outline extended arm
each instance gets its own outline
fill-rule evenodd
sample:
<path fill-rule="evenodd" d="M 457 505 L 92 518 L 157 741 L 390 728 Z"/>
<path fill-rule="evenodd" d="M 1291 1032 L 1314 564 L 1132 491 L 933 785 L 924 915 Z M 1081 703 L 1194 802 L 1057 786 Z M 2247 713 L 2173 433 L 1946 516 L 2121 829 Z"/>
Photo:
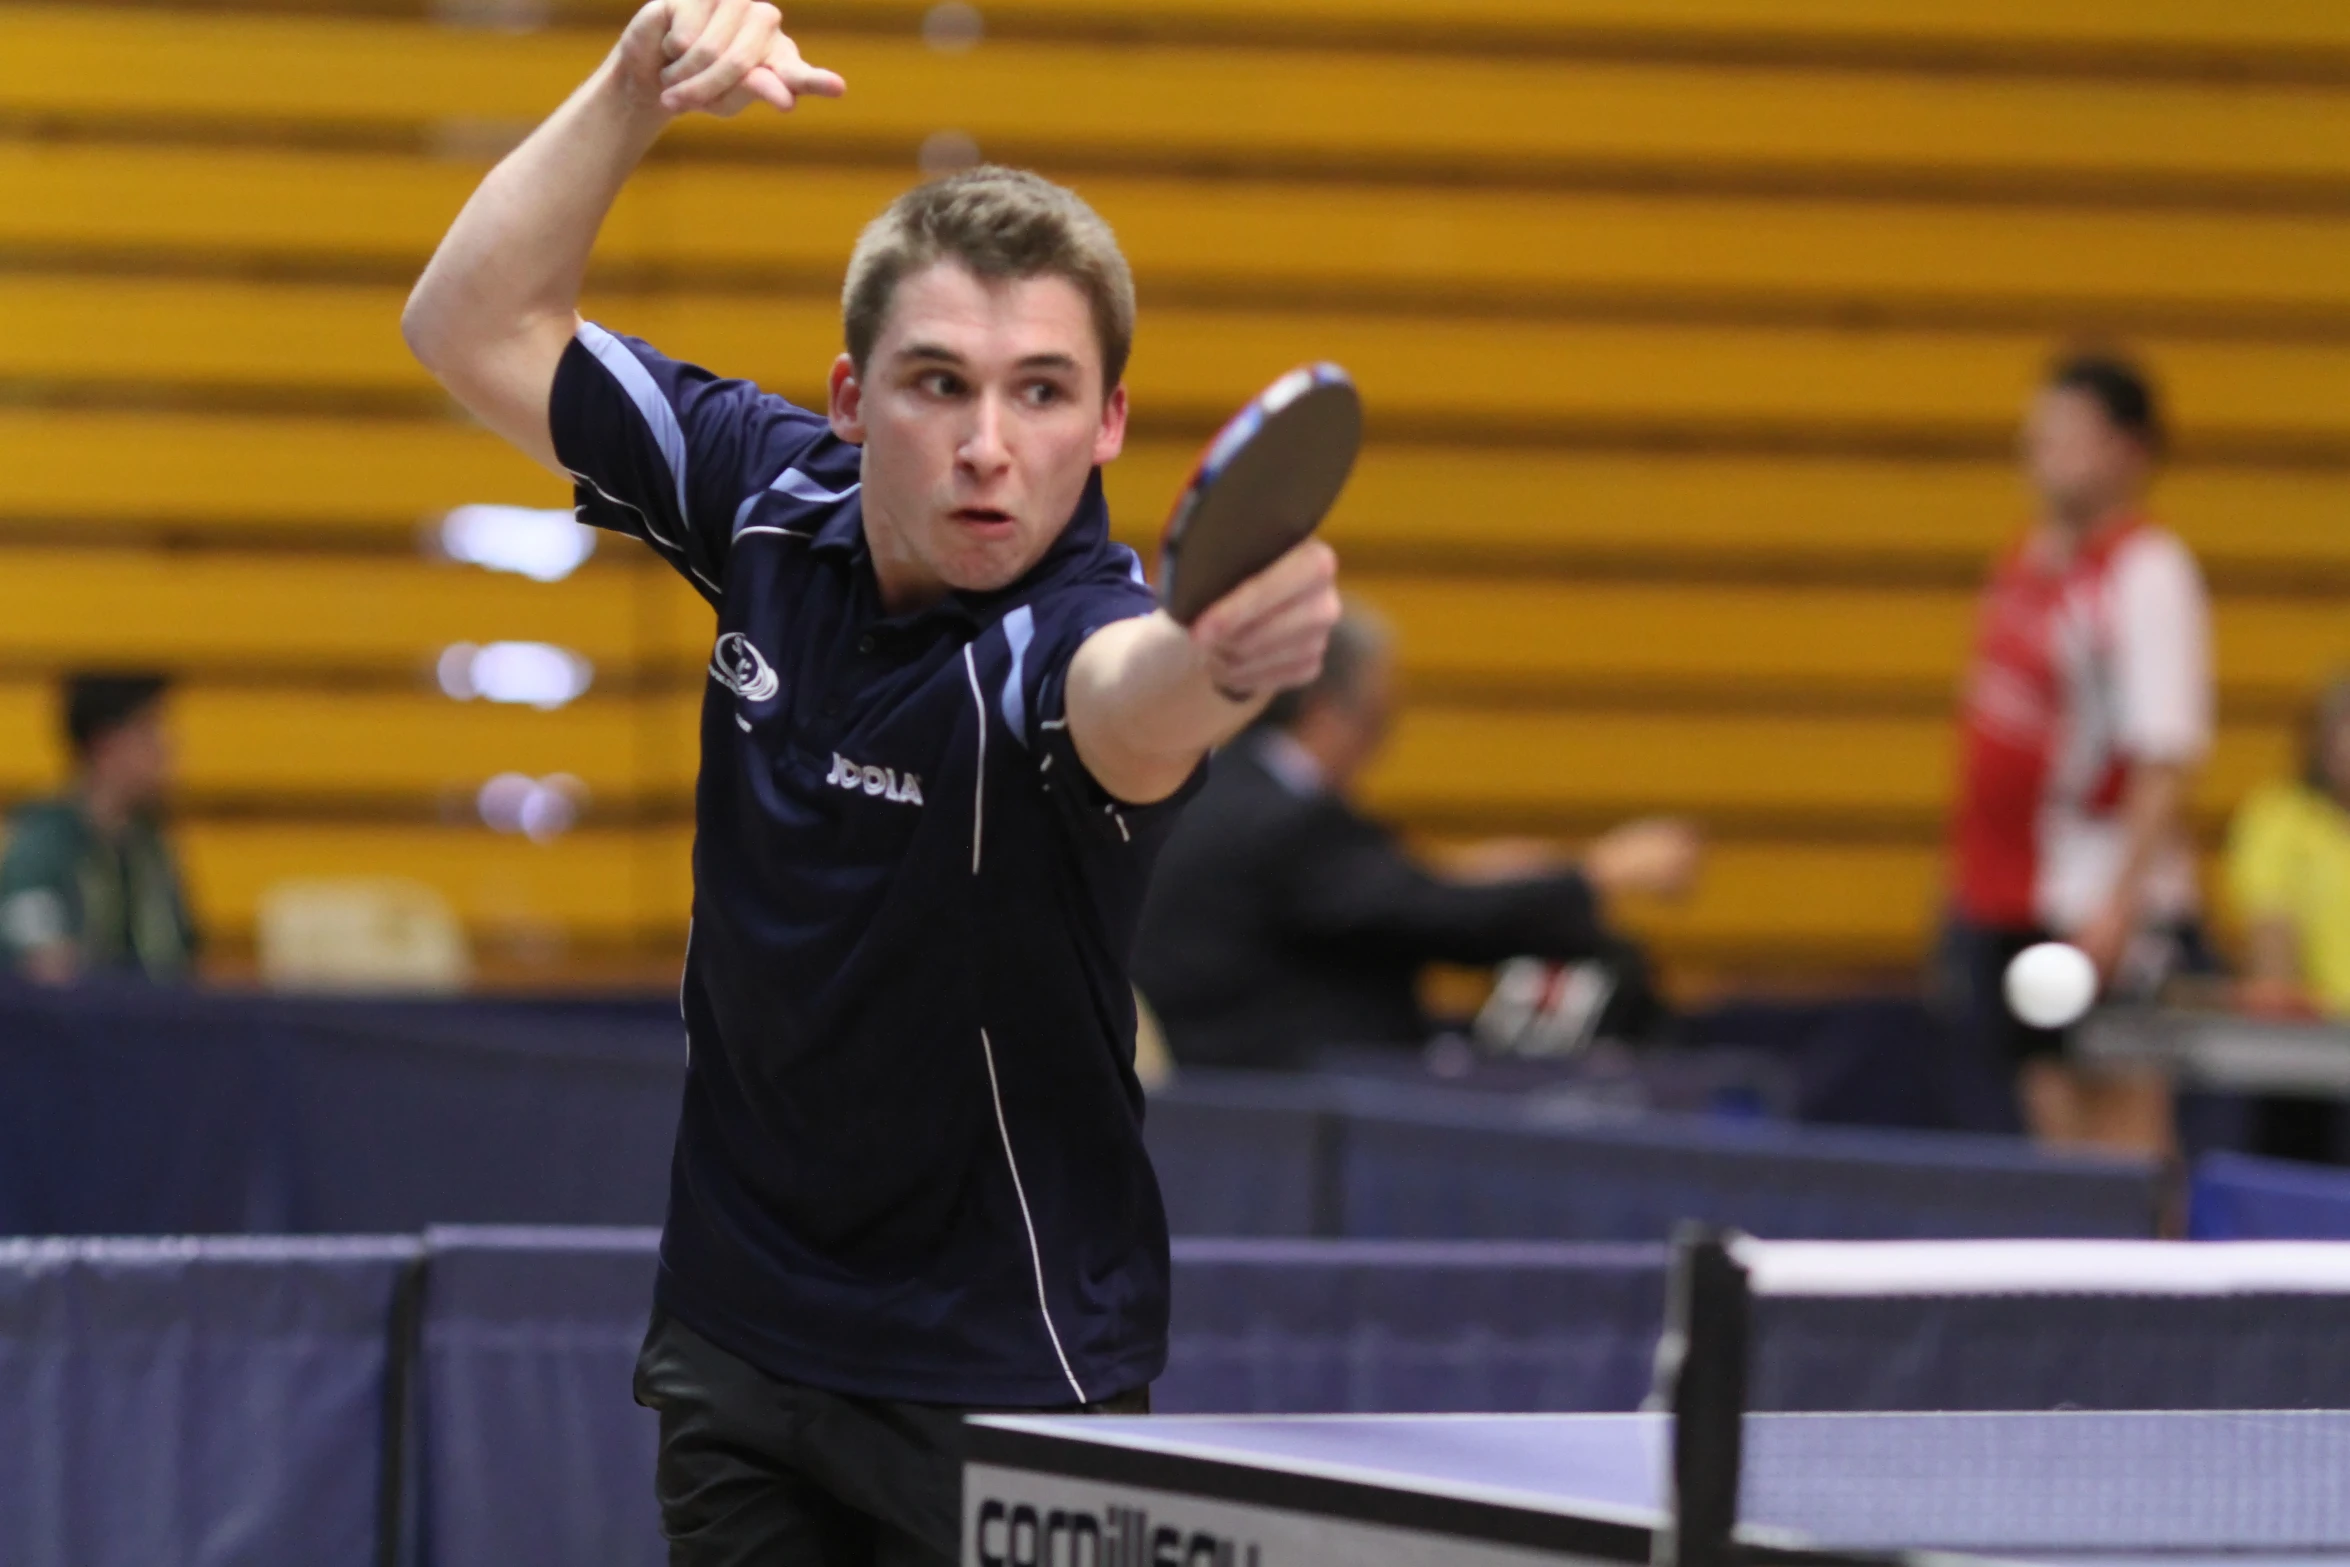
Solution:
<path fill-rule="evenodd" d="M 1609 940 L 1607 905 L 1623 895 L 1680 898 L 1694 884 L 1702 855 L 1698 835 L 1688 823 L 1668 818 L 1643 819 L 1612 830 L 1591 844 L 1577 863 L 1533 844 L 1491 844 L 1470 850 L 1441 872 L 1422 867 L 1385 831 L 1348 810 L 1324 812 L 1293 848 L 1280 881 L 1284 917 L 1297 933 L 1312 939 L 1359 941 L 1387 950 L 1400 961 L 1490 963 L 1523 954 L 1567 961 L 1604 950 Z"/>
<path fill-rule="evenodd" d="M 1278 691 L 1310 682 L 1320 670 L 1324 647 L 1340 613 L 1335 555 L 1326 544 L 1310 539 L 1222 599 L 1187 629 L 1162 612 L 1112 623 L 1089 637 L 1070 663 L 1066 702 L 1070 736 L 1089 774 L 1114 797 L 1136 806 L 1163 800 L 1180 788 L 1208 751 L 1239 732 Z"/>
<path fill-rule="evenodd" d="M 839 77 L 802 63 L 775 7 L 755 0 L 655 0 L 637 12 L 605 63 L 483 181 L 444 239 L 408 300 L 401 327 L 412 352 L 459 401 L 496 432 L 554 473 L 562 474 L 547 414 L 556 367 L 577 327 L 577 304 L 596 233 L 622 185 L 672 117 L 691 110 L 732 113 L 756 98 L 787 110 L 802 92 L 836 96 L 845 89 Z"/>

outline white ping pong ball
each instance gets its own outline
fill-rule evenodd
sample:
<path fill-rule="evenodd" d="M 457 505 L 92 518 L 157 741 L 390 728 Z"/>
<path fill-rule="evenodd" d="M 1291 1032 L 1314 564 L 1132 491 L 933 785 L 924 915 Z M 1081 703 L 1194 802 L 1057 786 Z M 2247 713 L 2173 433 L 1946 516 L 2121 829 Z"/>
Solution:
<path fill-rule="evenodd" d="M 2098 984 L 2094 963 L 2078 947 L 2062 942 L 2043 942 L 2024 949 L 2009 964 L 2004 975 L 2004 994 L 2010 1010 L 2023 1022 L 2037 1028 L 2058 1028 L 2070 1025 L 2086 1013 L 2096 996 Z"/>

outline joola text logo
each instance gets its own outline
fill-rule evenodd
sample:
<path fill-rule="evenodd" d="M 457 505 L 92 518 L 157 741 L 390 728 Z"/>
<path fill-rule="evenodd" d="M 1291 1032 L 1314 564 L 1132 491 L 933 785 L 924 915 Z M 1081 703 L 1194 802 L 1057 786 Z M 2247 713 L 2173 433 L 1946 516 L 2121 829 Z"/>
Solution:
<path fill-rule="evenodd" d="M 1257 1543 L 1154 1523 L 1145 1510 L 1108 1505 L 1099 1512 L 1039 1508 L 989 1498 L 979 1506 L 977 1521 L 977 1558 L 982 1567 L 1262 1567 Z"/>
<path fill-rule="evenodd" d="M 711 676 L 746 701 L 757 702 L 772 699 L 779 691 L 779 678 L 763 656 L 742 632 L 727 632 L 717 639 L 709 671 Z"/>
<path fill-rule="evenodd" d="M 902 775 L 892 769 L 856 763 L 835 752 L 832 758 L 832 769 L 825 781 L 841 789 L 887 799 L 892 802 L 920 806 L 924 803 L 919 776 L 909 771 Z"/>

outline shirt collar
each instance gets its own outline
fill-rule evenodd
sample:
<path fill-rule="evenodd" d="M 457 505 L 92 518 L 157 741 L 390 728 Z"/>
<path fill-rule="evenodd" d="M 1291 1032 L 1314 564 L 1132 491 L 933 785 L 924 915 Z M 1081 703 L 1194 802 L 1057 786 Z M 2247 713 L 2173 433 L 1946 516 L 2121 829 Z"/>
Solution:
<path fill-rule="evenodd" d="M 845 497 L 816 531 L 809 547 L 811 552 L 861 560 L 867 552 L 862 523 L 862 490 L 861 485 Z"/>
<path fill-rule="evenodd" d="M 2063 577 L 2098 568 L 2126 540 L 2148 524 L 2143 512 L 2132 510 L 2105 519 L 2067 544 L 2044 526 L 2027 535 L 2021 556 L 2034 571 L 2046 577 Z"/>
<path fill-rule="evenodd" d="M 950 591 L 940 602 L 903 619 L 910 624 L 935 615 L 976 627 L 1004 605 L 1014 603 L 1093 559 L 1109 546 L 1109 519 L 1101 471 L 1094 468 L 1074 512 L 1042 556 L 1022 577 L 1000 589 L 983 592 Z M 857 564 L 869 563 L 870 551 L 863 527 L 862 489 L 845 498 L 813 535 L 810 550 Z"/>

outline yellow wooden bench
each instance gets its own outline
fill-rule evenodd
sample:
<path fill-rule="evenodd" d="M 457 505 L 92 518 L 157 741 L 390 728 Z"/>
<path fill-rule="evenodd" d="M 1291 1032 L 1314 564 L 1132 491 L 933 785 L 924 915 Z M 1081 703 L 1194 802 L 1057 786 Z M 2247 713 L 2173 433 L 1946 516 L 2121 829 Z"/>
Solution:
<path fill-rule="evenodd" d="M 260 894 L 277 881 L 306 877 L 395 876 L 419 880 L 439 890 L 477 938 L 533 937 L 660 946 L 681 955 L 690 900 L 689 829 L 675 825 L 649 829 L 582 830 L 545 845 L 475 827 L 387 824 L 324 824 L 215 821 L 189 823 L 178 833 L 193 902 L 210 930 L 233 943 L 248 940 Z"/>
<path fill-rule="evenodd" d="M 439 652 L 454 642 L 545 641 L 578 650 L 612 679 L 640 673 L 695 683 L 706 660 L 713 624 L 707 607 L 661 566 L 599 563 L 552 585 L 417 558 L 54 548 L 8 550 L 0 580 L 0 661 L 48 670 L 109 661 L 318 681 L 353 674 L 430 681 Z M 1763 706 L 1877 699 L 1937 712 L 1960 674 L 1974 598 L 1970 590 L 1464 577 L 1366 569 L 1349 574 L 1349 588 L 1396 623 L 1407 686 L 1422 696 L 1588 701 L 1732 693 Z M 2350 658 L 2350 621 L 2329 598 L 2232 595 L 2217 605 L 2216 642 L 2225 698 L 2276 716 Z"/>
<path fill-rule="evenodd" d="M 194 898 L 216 936 L 232 947 L 247 942 L 260 892 L 282 878 L 325 875 L 397 875 L 426 881 L 449 898 L 476 937 L 628 946 L 655 956 L 681 954 L 690 895 L 689 832 L 676 828 L 578 832 L 544 845 L 468 827 L 191 823 L 180 834 Z M 1909 963 L 1922 951 L 1943 897 L 1940 850 L 1922 845 L 1851 845 L 1732 840 L 1711 845 L 1704 880 L 1695 898 L 1678 907 L 1629 902 L 1620 910 L 1628 926 L 1654 940 L 1669 961 L 1772 965 L 1788 972 Z M 2207 862 L 2204 883 L 2217 887 Z"/>
<path fill-rule="evenodd" d="M 215 932 L 234 942 L 246 938 L 262 890 L 275 881 L 297 876 L 398 875 L 424 881 L 440 891 L 479 938 L 539 934 L 580 941 L 642 943 L 681 951 L 690 892 L 689 830 L 681 827 L 580 831 L 543 845 L 477 828 L 429 826 L 198 822 L 179 834 L 194 898 Z M 1682 908 L 1626 907 L 1631 924 L 1660 938 L 1676 956 L 1761 955 L 1796 961 L 1887 961 L 1916 949 L 1934 913 L 1941 862 L 1927 847 L 1729 843 L 1715 846 L 1700 895 Z"/>
<path fill-rule="evenodd" d="M 1857 830 L 1932 838 L 1946 816 L 1954 777 L 1954 723 L 1948 715 L 1775 715 L 1710 712 L 1629 712 L 1584 706 L 1493 709 L 1428 700 L 1405 710 L 1388 753 L 1366 781 L 1369 802 L 1389 818 L 1464 831 L 1578 831 L 1620 817 L 1658 811 L 1687 812 L 1733 829 L 1833 836 Z M 603 812 L 679 812 L 690 798 L 698 760 L 700 693 L 592 697 L 555 712 L 452 701 L 435 692 L 267 690 L 193 682 L 177 695 L 174 712 L 183 796 L 192 807 L 411 814 L 439 808 L 469 820 L 480 784 L 497 773 L 571 774 Z M 40 682 L 0 682 L 0 797 L 52 789 L 65 770 L 51 691 Z M 2214 829 L 2253 786 L 2293 773 L 2295 737 L 2289 724 L 2275 720 L 2228 724 L 2197 790 L 2201 820 Z"/>
<path fill-rule="evenodd" d="M 429 682 L 440 650 L 452 643 L 518 640 L 558 642 L 617 672 L 631 668 L 639 654 L 639 597 L 654 590 L 666 601 L 669 583 L 637 572 L 587 570 L 557 585 L 416 559 L 49 548 L 11 550 L 0 561 L 0 657 L 20 665 L 157 664 L 170 668 L 225 668 L 319 681 L 356 671 L 389 672 Z M 706 650 L 707 632 L 692 639 Z"/>
<path fill-rule="evenodd" d="M 1841 68 L 1610 61 L 1530 54 L 1496 60 L 1432 54 L 997 41 L 960 55 L 934 52 L 917 39 L 809 35 L 808 53 L 849 77 L 851 97 L 784 121 L 766 115 L 685 127 L 684 138 L 812 149 L 854 145 L 907 147 L 946 127 L 1031 158 L 1062 148 L 1096 157 L 1281 156 L 1436 169 L 1472 163 L 1637 165 L 1762 170 L 1799 167 L 2213 181 L 2337 182 L 2350 172 L 2350 100 L 2322 88 L 1855 71 Z M 107 11 L 28 5 L 8 8 L 9 58 L 0 64 L 0 109 L 79 118 L 188 118 L 406 126 L 448 119 L 535 120 L 553 108 L 610 47 L 608 25 L 518 35 L 393 19 L 144 11 L 134 29 Z"/>
<path fill-rule="evenodd" d="M 1400 290 L 1438 301 L 1553 300 L 1819 311 L 1865 297 L 1894 314 L 1994 304 L 2009 315 L 2153 319 L 2182 310 L 2265 325 L 2312 316 L 2338 322 L 2350 308 L 2350 222 L 2337 214 L 1829 200 L 1796 196 L 1522 190 L 1444 185 L 1415 189 L 1277 179 L 1193 179 L 1079 175 L 1077 185 L 1113 224 L 1145 287 L 1212 286 L 1242 296 L 1308 288 Z M 419 267 L 484 170 L 474 162 L 381 152 L 0 140 L 0 243 L 78 254 L 254 258 Z M 835 278 L 860 227 L 916 178 L 912 171 L 792 165 L 772 167 L 667 160 L 636 173 L 605 226 L 597 257 L 602 266 L 662 267 L 685 278 L 727 268 L 794 278 Z"/>
<path fill-rule="evenodd" d="M 1744 563 L 1795 562 L 1860 570 L 1924 566 L 1972 580 L 2022 522 L 2027 504 L 2008 461 L 1593 451 L 1378 443 L 1366 451 L 1327 533 L 1354 565 L 1467 569 L 1626 562 L 1722 570 Z M 478 428 L 449 420 L 0 408 L 0 528 L 48 525 L 47 538 L 139 535 L 299 541 L 365 537 L 403 546 L 421 521 L 472 500 L 558 508 L 570 502 L 565 486 Z M 2189 540 L 2207 566 L 2228 571 L 2350 570 L 2350 469 L 2180 465 L 2161 480 L 2155 511 Z M 1159 525 L 1198 449 L 1189 439 L 1138 438 L 1106 473 L 1114 523 L 1125 540 L 1152 557 Z"/>
<path fill-rule="evenodd" d="M 1510 828 L 1550 832 L 1660 811 L 1690 814 L 1734 830 L 1834 838 L 1858 831 L 1934 840 L 1946 818 L 1955 781 L 1956 735 L 1952 717 L 1797 716 L 1464 709 L 1431 702 L 1410 707 L 1397 725 L 1391 748 L 1366 780 L 1366 799 L 1383 816 L 1467 833 Z M 2252 787 L 2295 772 L 2294 738 L 2287 724 L 2228 725 L 2198 784 L 2197 805 L 2204 824 L 2215 830 Z"/>
<path fill-rule="evenodd" d="M 1470 45 L 1539 43 L 1558 48 L 1798 52 L 1811 47 L 1847 53 L 1872 44 L 1899 51 L 1942 51 L 1963 60 L 1986 48 L 2040 58 L 2033 50 L 2100 49 L 2083 63 L 2131 66 L 2174 50 L 2193 63 L 2270 50 L 2302 62 L 2350 50 L 2350 24 L 2322 0 L 2232 10 L 2190 0 L 2150 4 L 2137 0 L 1990 0 L 1964 7 L 1921 8 L 1864 0 L 1456 0 L 1437 14 L 1413 0 L 1296 0 L 1271 16 L 1254 0 L 1124 0 L 1105 30 L 1149 37 L 1316 36 L 1371 42 L 1429 38 Z M 811 35 L 843 31 L 906 33 L 918 28 L 931 8 L 922 0 L 811 0 L 793 9 L 794 24 Z M 1105 17 L 1093 0 L 1014 0 L 987 8 L 986 30 L 1026 36 L 1100 36 Z M 563 25 L 617 24 L 631 12 L 624 0 L 553 0 L 546 15 Z M 346 0 L 278 0 L 272 9 L 342 11 Z M 166 0 L 208 10 L 208 0 Z"/>
<path fill-rule="evenodd" d="M 1289 366 L 1315 357 L 1340 360 L 1362 383 L 1375 435 L 1438 428 L 1454 438 L 1554 430 L 1618 435 L 1662 430 L 1738 438 L 2004 440 L 2049 351 L 2045 334 L 1585 322 L 1163 307 L 1148 316 L 1128 380 L 1141 420 L 1213 421 Z M 10 273 L 0 277 L 0 377 L 126 388 L 162 386 L 254 389 L 296 399 L 313 393 L 432 396 L 432 383 L 399 341 L 399 287 Z M 2172 396 L 2184 447 L 2350 451 L 2350 345 L 2154 338 L 2145 345 Z M 591 298 L 590 310 L 611 327 L 649 337 L 665 350 L 812 402 L 840 342 L 837 304 L 828 299 L 693 294 Z"/>
<path fill-rule="evenodd" d="M 2108 49 L 2187 49 L 2217 52 L 2258 48 L 2324 53 L 2350 51 L 2350 19 L 2322 1 L 2229 8 L 2191 0 L 1983 0 L 1963 6 L 1918 6 L 1878 0 L 1458 0 L 1436 15 L 1414 0 L 1292 0 L 1277 18 L 1284 29 L 1397 36 L 1379 29 L 1408 29 L 1441 37 L 1458 28 L 1477 41 L 1490 36 L 1544 40 L 1562 49 L 1590 42 L 1616 47 L 1793 48 L 1869 44 L 1949 49 L 2098 45 Z M 1126 25 L 1164 31 L 1225 25 L 1243 32 L 1267 21 L 1255 0 L 1122 0 L 1117 15 Z M 1089 0 L 1020 0 L 987 13 L 1007 16 L 1026 29 L 1098 27 L 1101 10 Z M 862 4 L 842 15 L 890 13 L 885 5 Z M 920 15 L 920 6 L 906 6 L 905 19 Z"/>
<path fill-rule="evenodd" d="M 272 882 L 301 875 L 400 875 L 428 882 L 449 899 L 478 939 L 534 938 L 636 946 L 653 953 L 681 953 L 690 894 L 689 830 L 680 827 L 578 832 L 544 845 L 476 828 L 211 822 L 190 824 L 180 833 L 193 894 L 215 934 L 232 945 L 248 940 L 258 896 Z M 1942 858 L 1937 848 L 1920 845 L 1848 845 L 1734 840 L 1712 845 L 1702 887 L 1686 906 L 1625 905 L 1623 916 L 1674 961 L 1760 962 L 1795 969 L 1909 962 L 1922 949 L 1941 899 Z"/>

